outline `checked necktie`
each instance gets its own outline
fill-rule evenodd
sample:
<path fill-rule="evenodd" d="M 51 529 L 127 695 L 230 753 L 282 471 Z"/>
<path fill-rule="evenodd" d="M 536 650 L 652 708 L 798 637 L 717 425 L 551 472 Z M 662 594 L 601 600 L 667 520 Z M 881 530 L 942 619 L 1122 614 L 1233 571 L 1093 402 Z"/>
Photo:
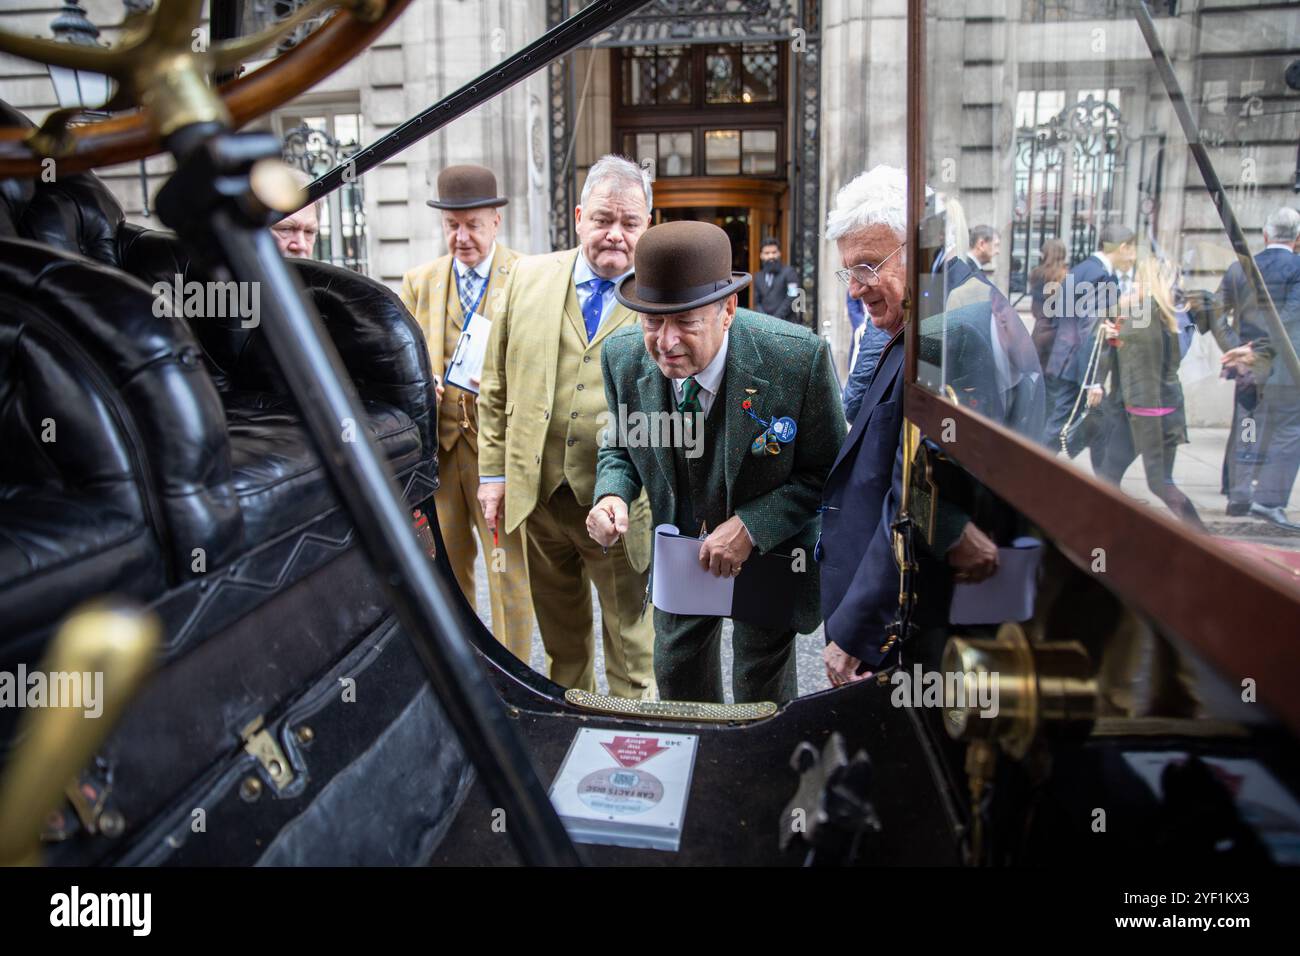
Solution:
<path fill-rule="evenodd" d="M 460 302 L 465 319 L 469 318 L 477 302 L 480 284 L 483 280 L 474 269 L 467 269 L 460 281 Z"/>
<path fill-rule="evenodd" d="M 698 398 L 701 386 L 693 375 L 687 378 L 682 384 L 682 399 L 678 405 L 678 411 L 684 413 L 702 413 L 702 407 Z"/>
<path fill-rule="evenodd" d="M 599 328 L 603 306 L 604 295 L 614 284 L 611 280 L 596 278 L 584 283 L 590 291 L 582 310 L 588 341 L 593 340 Z"/>

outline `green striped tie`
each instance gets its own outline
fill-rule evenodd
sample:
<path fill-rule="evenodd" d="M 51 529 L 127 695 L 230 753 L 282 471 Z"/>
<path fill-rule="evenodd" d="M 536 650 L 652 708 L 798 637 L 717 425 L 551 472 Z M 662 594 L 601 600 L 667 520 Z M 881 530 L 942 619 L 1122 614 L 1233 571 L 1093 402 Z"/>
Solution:
<path fill-rule="evenodd" d="M 678 410 L 683 413 L 702 413 L 702 407 L 698 399 L 698 396 L 701 386 L 693 375 L 687 378 L 682 385 L 683 398 L 678 405 Z"/>

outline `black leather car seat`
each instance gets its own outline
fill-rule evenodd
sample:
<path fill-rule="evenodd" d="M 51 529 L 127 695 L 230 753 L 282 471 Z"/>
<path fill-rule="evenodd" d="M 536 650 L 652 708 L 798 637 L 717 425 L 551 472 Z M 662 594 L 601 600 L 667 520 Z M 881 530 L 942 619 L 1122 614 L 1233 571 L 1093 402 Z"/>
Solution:
<path fill-rule="evenodd" d="M 298 529 L 338 504 L 260 326 L 244 327 L 249 321 L 239 314 L 226 317 L 184 315 L 224 406 L 232 466 L 232 483 L 243 515 L 243 548 Z M 310 260 L 291 259 L 288 263 L 313 299 L 351 377 L 366 414 L 359 424 L 376 440 L 412 504 L 424 498 L 436 484 L 435 402 L 431 369 L 422 333 L 397 296 L 381 284 L 341 268 Z M 20 236 L 115 266 L 159 292 L 192 282 L 221 281 L 217 270 L 195 259 L 174 234 L 127 224 L 122 208 L 99 178 L 86 172 L 34 184 L 31 194 L 0 202 Z"/>
<path fill-rule="evenodd" d="M 245 531 L 250 542 L 259 542 L 302 525 L 336 505 L 331 490 L 260 324 L 246 329 L 240 316 L 186 317 L 203 348 L 205 361 L 224 402 L 234 465 L 234 480 L 245 516 Z M 311 260 L 291 259 L 288 263 L 311 296 L 356 388 L 365 414 L 363 426 L 376 441 L 403 488 L 418 475 L 411 503 L 428 494 L 436 473 L 432 375 L 420 330 L 397 296 L 381 284 L 347 270 Z M 213 272 L 194 262 L 174 234 L 123 224 L 117 232 L 121 267 L 160 292 L 212 279 Z"/>
<path fill-rule="evenodd" d="M 110 591 L 149 600 L 189 574 L 198 548 L 212 566 L 229 559 L 242 545 L 243 533 L 220 400 L 200 361 L 198 347 L 183 322 L 156 314 L 151 290 L 118 270 L 30 242 L 0 238 L 0 516 L 0 618 L 5 636 L 16 636 L 58 617 L 81 600 Z"/>

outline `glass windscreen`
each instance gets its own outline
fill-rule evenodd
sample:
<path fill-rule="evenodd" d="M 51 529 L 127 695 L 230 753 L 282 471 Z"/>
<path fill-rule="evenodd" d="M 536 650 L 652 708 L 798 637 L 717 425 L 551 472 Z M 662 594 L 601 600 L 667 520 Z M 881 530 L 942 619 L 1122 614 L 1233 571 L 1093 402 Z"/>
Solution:
<path fill-rule="evenodd" d="M 1213 536 L 1295 583 L 1300 569 L 1300 369 L 1294 354 L 1300 339 L 1299 201 L 1300 73 L 1295 54 L 1300 7 L 1032 0 L 1006 3 L 1006 19 L 979 19 L 976 2 L 928 4 L 926 123 L 927 218 L 922 225 L 920 380 L 923 385 L 1039 444 L 1063 462 L 1120 488 L 1130 497 Z"/>

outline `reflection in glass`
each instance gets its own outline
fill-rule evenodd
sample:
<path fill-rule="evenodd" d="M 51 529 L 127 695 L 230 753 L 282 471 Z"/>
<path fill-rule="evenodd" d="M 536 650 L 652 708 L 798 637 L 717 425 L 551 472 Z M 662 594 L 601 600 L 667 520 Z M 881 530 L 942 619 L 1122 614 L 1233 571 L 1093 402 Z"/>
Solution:
<path fill-rule="evenodd" d="M 623 138 L 623 150 L 625 155 L 632 157 L 639 163 L 650 162 L 655 164 L 655 175 L 664 177 L 685 176 L 692 175 L 693 145 L 693 133 L 687 130 L 655 133 L 626 133 Z"/>
<path fill-rule="evenodd" d="M 705 171 L 707 175 L 737 175 L 740 171 L 741 139 L 739 130 L 706 130 L 704 134 L 705 138 Z"/>
<path fill-rule="evenodd" d="M 656 136 L 652 133 L 639 133 L 635 134 L 629 133 L 624 136 L 624 155 L 632 158 L 639 164 L 644 164 L 647 160 L 653 163 L 657 163 L 656 146 Z"/>
<path fill-rule="evenodd" d="M 724 45 L 710 49 L 706 57 L 706 75 L 705 102 L 711 104 L 737 104 L 771 103 L 778 101 L 779 57 L 777 47 L 772 43 L 750 43 L 741 45 Z"/>
<path fill-rule="evenodd" d="M 691 58 L 687 49 L 679 46 L 661 46 L 657 47 L 633 47 L 622 52 L 622 103 L 626 106 L 689 104 L 691 100 Z"/>
<path fill-rule="evenodd" d="M 742 134 L 742 171 L 746 174 L 759 175 L 776 173 L 777 169 L 777 135 L 775 130 L 745 130 Z"/>
<path fill-rule="evenodd" d="M 1294 250 L 1300 216 L 1294 212 L 1300 118 L 1270 37 L 1300 28 L 1300 7 L 1197 12 L 1188 5 L 1152 5 L 1161 35 L 1180 37 L 1166 49 L 1184 93 L 1197 132 L 1190 142 L 1128 3 L 1059 3 L 1043 1 L 1009 6 L 1012 20 L 983 35 L 1000 69 L 954 68 L 936 19 L 929 20 L 928 164 L 936 189 L 922 233 L 934 263 L 921 285 L 921 383 L 1014 429 L 1075 466 L 1188 524 L 1269 552 L 1288 567 L 1300 568 L 1300 501 L 1295 488 L 1300 459 L 1300 387 L 1289 371 L 1300 332 L 1300 262 Z M 977 225 L 1005 233 L 999 251 L 976 258 L 969 233 Z M 1210 192 L 1196 159 L 1202 146 L 1223 190 Z M 1080 56 L 1079 38 L 1097 32 L 1108 40 Z M 976 16 L 976 4 L 956 2 L 943 16 Z M 1230 208 L 1242 235 L 1229 234 L 1222 211 Z M 1251 258 L 1238 256 L 1243 239 Z"/>
<path fill-rule="evenodd" d="M 662 176 L 687 176 L 692 174 L 693 135 L 691 131 L 678 131 L 658 133 L 658 153 L 659 157 L 658 174 Z"/>

